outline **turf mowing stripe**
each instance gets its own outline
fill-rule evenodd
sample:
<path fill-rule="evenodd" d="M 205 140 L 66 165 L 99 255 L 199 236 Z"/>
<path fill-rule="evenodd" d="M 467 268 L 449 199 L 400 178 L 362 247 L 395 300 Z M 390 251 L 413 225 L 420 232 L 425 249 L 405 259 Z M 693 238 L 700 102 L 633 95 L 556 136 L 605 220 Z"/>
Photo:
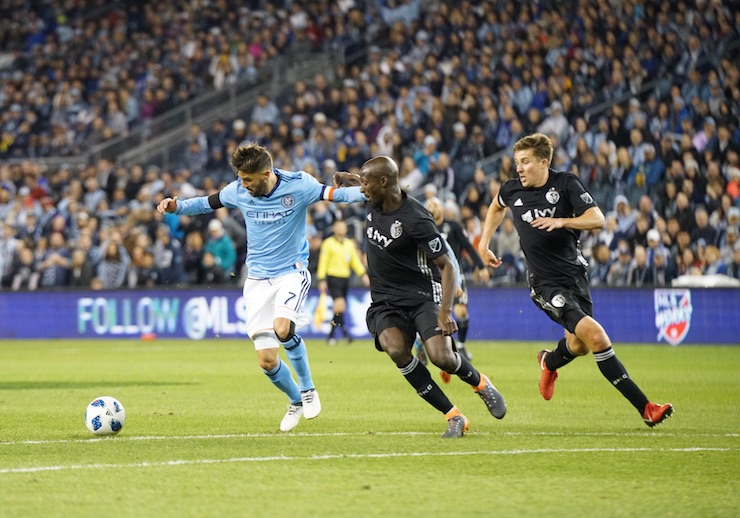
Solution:
<path fill-rule="evenodd" d="M 596 452 L 619 453 L 644 452 L 676 452 L 681 453 L 738 451 L 738 448 L 712 448 L 693 447 L 689 448 L 599 448 L 510 450 L 442 452 L 410 452 L 367 454 L 335 454 L 312 456 L 277 456 L 255 457 L 241 457 L 222 459 L 184 459 L 155 462 L 125 463 L 117 464 L 89 464 L 44 466 L 0 469 L 0 474 L 32 473 L 52 471 L 106 469 L 161 467 L 189 465 L 204 465 L 209 464 L 263 462 L 282 461 L 313 461 L 324 460 L 357 459 L 420 457 L 455 456 L 488 455 L 515 455 L 551 453 L 591 453 Z"/>
<path fill-rule="evenodd" d="M 439 432 L 377 432 L 370 431 L 366 432 L 307 433 L 274 433 L 214 434 L 179 436 L 132 436 L 98 437 L 79 439 L 40 440 L 10 441 L 0 441 L 0 446 L 61 444 L 68 443 L 88 443 L 106 441 L 193 440 L 228 439 L 238 438 L 317 437 L 368 436 L 436 436 Z M 646 430 L 645 432 L 624 433 L 612 432 L 492 432 L 469 432 L 468 435 L 496 435 L 519 436 L 581 436 L 652 437 L 656 438 L 661 437 L 740 437 L 738 433 L 713 434 L 705 433 L 666 433 Z"/>

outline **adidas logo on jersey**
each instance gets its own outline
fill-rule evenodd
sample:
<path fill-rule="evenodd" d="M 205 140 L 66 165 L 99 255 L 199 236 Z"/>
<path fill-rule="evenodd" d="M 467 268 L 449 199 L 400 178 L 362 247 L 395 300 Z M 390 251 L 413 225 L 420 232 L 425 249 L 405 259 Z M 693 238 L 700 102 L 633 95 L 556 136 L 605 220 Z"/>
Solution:
<path fill-rule="evenodd" d="M 522 206 L 523 204 L 523 203 L 520 197 L 514 202 L 514 206 Z"/>

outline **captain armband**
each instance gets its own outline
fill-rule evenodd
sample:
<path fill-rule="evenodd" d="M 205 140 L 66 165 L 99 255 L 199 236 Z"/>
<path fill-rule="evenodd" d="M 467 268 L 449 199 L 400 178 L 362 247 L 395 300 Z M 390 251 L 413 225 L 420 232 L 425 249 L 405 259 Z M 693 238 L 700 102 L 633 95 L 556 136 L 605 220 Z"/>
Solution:
<path fill-rule="evenodd" d="M 216 194 L 209 195 L 207 199 L 209 204 L 211 208 L 215 210 L 221 208 L 225 207 L 224 206 L 220 200 L 220 198 L 219 193 L 214 193 Z"/>

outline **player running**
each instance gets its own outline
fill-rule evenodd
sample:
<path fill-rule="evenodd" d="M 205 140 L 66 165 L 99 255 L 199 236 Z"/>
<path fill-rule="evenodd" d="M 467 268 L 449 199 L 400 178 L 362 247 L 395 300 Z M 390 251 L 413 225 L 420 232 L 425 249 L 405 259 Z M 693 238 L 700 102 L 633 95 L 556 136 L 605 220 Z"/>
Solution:
<path fill-rule="evenodd" d="M 531 298 L 540 309 L 565 329 L 565 337 L 560 340 L 554 351 L 542 350 L 537 356 L 541 368 L 540 391 L 545 401 L 552 398 L 558 369 L 566 365 L 577 357 L 592 352 L 602 374 L 639 412 L 648 426 L 653 427 L 674 413 L 671 403 L 661 405 L 650 402 L 629 375 L 615 354 L 610 339 L 603 328 L 593 317 L 593 306 L 590 294 L 586 261 L 580 252 L 579 233 L 603 227 L 605 218 L 590 194 L 574 174 L 549 169 L 554 149 L 551 140 L 545 134 L 534 134 L 521 138 L 514 146 L 514 159 L 519 177 L 503 183 L 498 195 L 489 206 L 479 246 L 479 253 L 487 265 L 498 268 L 503 262 L 486 246 L 504 217 L 507 207 L 511 209 L 527 264 Z"/>
<path fill-rule="evenodd" d="M 400 189 L 398 167 L 392 159 L 382 156 L 367 160 L 361 170 L 361 190 L 368 200 L 366 222 L 368 274 L 370 278 L 371 301 L 366 320 L 377 349 L 386 352 L 420 397 L 445 415 L 448 423 L 444 438 L 461 438 L 469 426 L 468 420 L 452 403 L 432 378 L 428 370 L 412 353 L 412 345 L 417 331 L 422 338 L 430 361 L 436 366 L 468 383 L 483 400 L 492 416 L 499 419 L 505 417 L 506 405 L 502 396 L 486 376 L 479 373 L 466 357 L 454 351 L 449 337 L 458 328 L 451 314 L 455 290 L 455 275 L 454 260 L 426 208 Z"/>

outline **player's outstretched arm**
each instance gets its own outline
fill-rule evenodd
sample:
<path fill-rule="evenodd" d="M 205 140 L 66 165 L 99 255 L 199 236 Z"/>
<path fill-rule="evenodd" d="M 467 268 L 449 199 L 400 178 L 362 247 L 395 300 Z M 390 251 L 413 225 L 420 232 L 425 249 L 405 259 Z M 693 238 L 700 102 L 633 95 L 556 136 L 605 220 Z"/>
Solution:
<path fill-rule="evenodd" d="M 178 201 L 178 197 L 163 199 L 157 206 L 157 210 L 161 213 L 174 213 L 180 215 L 186 215 L 191 216 L 211 213 L 217 209 L 225 206 L 220 200 L 219 192 L 208 196 L 200 196 L 187 199 L 182 201 Z M 235 206 L 229 205 L 232 209 Z"/>
<path fill-rule="evenodd" d="M 361 178 L 359 174 L 339 171 L 334 174 L 333 179 L 333 186 L 336 188 L 358 186 L 361 184 Z"/>
<path fill-rule="evenodd" d="M 343 187 L 325 187 L 325 189 L 321 195 L 321 199 L 331 201 L 337 203 L 349 203 L 364 202 L 368 199 L 362 194 L 360 186 L 345 186 Z"/>
<path fill-rule="evenodd" d="M 478 247 L 478 252 L 484 265 L 496 268 L 502 264 L 501 259 L 496 257 L 496 255 L 488 248 L 488 244 L 493 236 L 494 233 L 501 223 L 505 215 L 506 208 L 500 205 L 496 196 L 491 203 L 488 208 Z"/>

